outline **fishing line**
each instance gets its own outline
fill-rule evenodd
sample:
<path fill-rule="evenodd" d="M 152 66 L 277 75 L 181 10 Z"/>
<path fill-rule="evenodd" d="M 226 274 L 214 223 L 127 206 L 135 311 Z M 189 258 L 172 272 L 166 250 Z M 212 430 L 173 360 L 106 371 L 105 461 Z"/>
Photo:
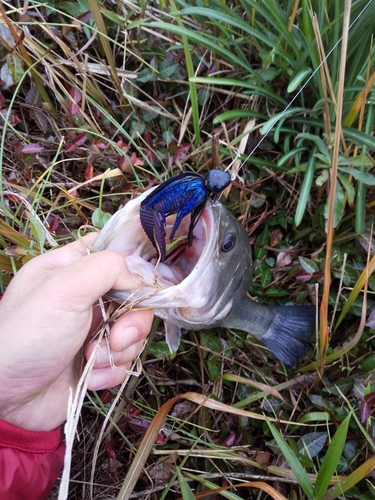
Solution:
<path fill-rule="evenodd" d="M 280 121 L 294 102 L 302 92 L 316 74 L 332 53 L 342 41 L 343 37 L 341 36 L 335 44 L 329 51 L 322 61 L 309 77 L 297 93 L 292 99 L 289 103 L 284 109 L 275 123 L 265 132 L 263 136 L 256 145 L 251 151 L 246 158 L 240 165 L 235 173 L 236 174 L 232 174 L 232 180 L 234 180 L 239 171 L 248 160 L 258 148 L 270 133 L 274 125 Z M 350 31 L 353 26 L 372 2 L 374 0 L 369 0 L 368 2 L 349 26 L 348 31 Z M 230 169 L 235 162 L 241 154 L 237 152 L 236 156 L 230 164 L 225 170 L 226 171 Z"/>

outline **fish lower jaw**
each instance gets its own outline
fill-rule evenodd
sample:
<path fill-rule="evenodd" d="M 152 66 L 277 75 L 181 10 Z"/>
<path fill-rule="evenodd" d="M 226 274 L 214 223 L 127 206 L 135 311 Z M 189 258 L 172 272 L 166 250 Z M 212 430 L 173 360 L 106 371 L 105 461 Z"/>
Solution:
<path fill-rule="evenodd" d="M 220 323 L 230 312 L 232 305 L 231 300 L 226 304 L 224 308 L 218 308 L 216 300 L 214 304 L 212 304 L 212 298 L 209 305 L 207 301 L 199 307 L 199 304 L 192 304 L 186 307 L 182 307 L 167 309 L 155 309 L 155 315 L 162 319 L 178 326 L 183 329 L 190 330 L 195 330 L 206 329 L 211 326 L 218 326 Z"/>

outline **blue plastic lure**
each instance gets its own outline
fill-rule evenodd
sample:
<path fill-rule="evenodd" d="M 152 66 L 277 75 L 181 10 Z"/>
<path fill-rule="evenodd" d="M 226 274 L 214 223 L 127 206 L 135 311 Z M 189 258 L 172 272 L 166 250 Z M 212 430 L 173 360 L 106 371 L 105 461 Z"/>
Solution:
<path fill-rule="evenodd" d="M 166 257 L 165 228 L 166 224 L 166 217 L 173 214 L 177 214 L 169 239 L 172 241 L 176 232 L 185 216 L 191 213 L 191 220 L 188 233 L 188 246 L 192 246 L 193 238 L 193 232 L 209 197 L 215 200 L 218 196 L 231 182 L 231 175 L 227 172 L 219 170 L 211 170 L 208 174 L 204 175 L 197 173 L 185 172 L 169 179 L 161 184 L 141 202 L 140 217 L 142 227 L 155 248 L 160 254 L 160 260 L 164 261 Z"/>

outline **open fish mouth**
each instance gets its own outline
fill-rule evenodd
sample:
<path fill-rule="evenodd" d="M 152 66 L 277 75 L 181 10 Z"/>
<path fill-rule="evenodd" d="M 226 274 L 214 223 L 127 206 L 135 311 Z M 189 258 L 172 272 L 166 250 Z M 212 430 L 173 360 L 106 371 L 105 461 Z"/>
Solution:
<path fill-rule="evenodd" d="M 148 285 L 152 284 L 151 280 L 156 280 L 160 287 L 165 288 L 178 285 L 190 275 L 195 269 L 200 267 L 200 260 L 205 258 L 205 249 L 212 234 L 212 211 L 208 207 L 201 216 L 194 230 L 192 246 L 188 246 L 188 233 L 190 222 L 190 215 L 186 216 L 183 220 L 177 232 L 173 241 L 170 241 L 169 236 L 172 230 L 176 215 L 167 217 L 166 224 L 166 234 L 167 250 L 166 259 L 162 262 L 160 262 L 156 251 L 145 234 L 146 241 L 144 247 L 140 249 L 140 257 L 149 264 L 148 268 L 147 277 L 142 273 L 142 277 Z M 127 261 L 129 266 L 135 273 L 137 269 L 132 269 L 132 256 L 128 256 Z"/>
<path fill-rule="evenodd" d="M 149 192 L 131 201 L 122 209 L 115 214 L 104 227 L 95 241 L 94 246 L 97 250 L 110 249 L 120 253 L 125 259 L 130 270 L 142 278 L 144 285 L 137 293 L 138 298 L 147 297 L 146 307 L 162 308 L 195 306 L 202 304 L 203 294 L 208 294 L 207 286 L 213 282 L 215 273 L 215 255 L 217 255 L 217 243 L 221 207 L 220 203 L 208 201 L 194 230 L 194 235 L 192 245 L 188 247 L 187 238 L 190 222 L 190 214 L 184 218 L 167 253 L 166 262 L 158 262 L 156 251 L 142 228 L 139 216 L 140 202 Z M 122 302 L 135 292 L 112 290 L 109 295 L 116 300 Z M 166 233 L 167 249 L 169 246 L 169 235 L 176 215 L 167 217 L 166 224 Z M 204 282 L 204 291 L 201 289 Z"/>

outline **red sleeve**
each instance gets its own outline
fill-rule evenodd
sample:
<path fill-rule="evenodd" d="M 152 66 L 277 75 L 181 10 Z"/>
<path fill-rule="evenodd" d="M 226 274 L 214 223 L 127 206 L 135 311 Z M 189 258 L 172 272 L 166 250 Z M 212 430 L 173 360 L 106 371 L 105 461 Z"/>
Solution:
<path fill-rule="evenodd" d="M 0 419 L 0 500 L 45 500 L 51 491 L 63 464 L 65 446 L 60 437 L 61 432 L 60 427 L 49 432 L 39 431 L 30 431 L 20 428 Z"/>

